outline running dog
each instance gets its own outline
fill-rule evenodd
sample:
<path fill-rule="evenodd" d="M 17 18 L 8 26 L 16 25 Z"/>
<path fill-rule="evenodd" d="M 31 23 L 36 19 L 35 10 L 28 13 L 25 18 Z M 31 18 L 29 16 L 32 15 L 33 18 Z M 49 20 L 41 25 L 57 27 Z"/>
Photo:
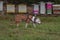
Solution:
<path fill-rule="evenodd" d="M 31 20 L 31 22 L 32 22 L 34 27 L 36 27 L 35 23 L 40 24 L 41 23 L 40 19 L 35 16 L 27 14 L 28 15 L 24 14 L 16 14 L 15 17 L 15 22 L 17 27 L 18 27 L 20 22 L 23 20 L 27 21 L 26 22 L 25 28 L 26 27 L 27 29 L 27 27 Z"/>

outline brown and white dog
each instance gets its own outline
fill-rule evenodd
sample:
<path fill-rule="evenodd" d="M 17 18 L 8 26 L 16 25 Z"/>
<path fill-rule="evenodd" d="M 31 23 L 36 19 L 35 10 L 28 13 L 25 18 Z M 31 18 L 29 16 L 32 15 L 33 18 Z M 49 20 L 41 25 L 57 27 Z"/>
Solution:
<path fill-rule="evenodd" d="M 27 21 L 26 22 L 25 28 L 26 27 L 27 29 L 27 27 L 31 20 L 31 22 L 32 22 L 34 27 L 36 27 L 35 23 L 40 24 L 41 23 L 40 19 L 35 16 L 27 14 L 28 15 L 24 14 L 16 14 L 15 16 L 15 20 L 16 26 L 19 26 L 19 23 L 23 20 Z"/>

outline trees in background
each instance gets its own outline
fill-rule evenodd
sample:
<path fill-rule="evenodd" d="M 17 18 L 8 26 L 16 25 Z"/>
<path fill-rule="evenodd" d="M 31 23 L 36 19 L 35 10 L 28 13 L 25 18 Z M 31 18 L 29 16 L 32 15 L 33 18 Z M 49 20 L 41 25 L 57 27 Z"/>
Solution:
<path fill-rule="evenodd" d="M 60 4 L 60 0 L 7 0 L 9 3 L 19 4 L 20 3 L 25 3 L 23 2 L 28 3 L 37 3 L 41 1 L 48 2 L 49 1 L 53 2 L 57 4 Z M 6 0 L 5 0 L 5 1 L 6 1 Z"/>

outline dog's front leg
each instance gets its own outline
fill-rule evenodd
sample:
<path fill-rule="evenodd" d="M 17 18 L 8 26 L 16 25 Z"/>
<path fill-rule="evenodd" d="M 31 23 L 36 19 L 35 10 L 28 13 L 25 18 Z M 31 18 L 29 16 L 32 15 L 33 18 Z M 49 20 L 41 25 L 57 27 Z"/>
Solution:
<path fill-rule="evenodd" d="M 30 23 L 30 19 L 28 19 L 27 18 L 25 27 L 26 29 L 29 23 Z"/>
<path fill-rule="evenodd" d="M 36 24 L 34 22 L 33 24 L 34 28 L 36 28 Z"/>
<path fill-rule="evenodd" d="M 27 28 L 28 24 L 29 23 L 26 23 L 25 28 Z"/>

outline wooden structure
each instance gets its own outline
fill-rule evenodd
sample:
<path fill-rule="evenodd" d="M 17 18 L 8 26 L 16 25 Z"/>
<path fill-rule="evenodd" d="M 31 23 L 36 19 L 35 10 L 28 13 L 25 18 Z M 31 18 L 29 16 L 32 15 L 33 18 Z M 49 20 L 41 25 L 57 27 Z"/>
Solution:
<path fill-rule="evenodd" d="M 34 6 L 33 10 L 33 14 L 38 15 L 39 13 L 39 5 L 37 4 L 33 4 L 33 8 Z"/>
<path fill-rule="evenodd" d="M 27 13 L 27 5 L 25 4 L 19 4 L 18 7 L 18 13 Z"/>
<path fill-rule="evenodd" d="M 50 2 L 47 2 L 46 5 L 46 10 L 47 8 L 46 13 L 48 14 L 52 14 L 52 10 L 53 6 L 51 5 L 54 5 Z"/>
<path fill-rule="evenodd" d="M 46 3 L 47 2 L 41 2 L 38 4 L 33 5 L 31 4 L 29 5 L 28 3 L 28 5 L 23 3 L 21 4 L 13 4 L 9 3 L 5 0 L 2 1 L 2 0 L 0 2 L 0 14 L 3 14 L 4 15 L 8 13 L 8 14 L 12 13 L 17 14 L 22 14 L 20 13 L 25 14 L 25 13 L 29 14 L 27 13 L 32 14 L 36 14 L 36 13 L 41 15 L 44 14 L 42 15 L 52 14 L 50 15 L 56 14 L 60 14 L 60 5 L 57 4 L 52 6 L 53 10 L 51 9 L 52 10 L 48 9 L 47 10 Z M 50 2 L 50 4 L 51 4 L 51 3 Z M 38 11 L 37 12 L 37 10 L 38 10 Z M 51 13 L 52 12 L 54 13 Z"/>
<path fill-rule="evenodd" d="M 6 7 L 6 12 L 9 13 L 15 13 L 15 5 L 13 4 L 7 4 Z"/>
<path fill-rule="evenodd" d="M 42 15 L 46 14 L 46 11 L 45 2 L 40 2 L 39 6 L 40 4 L 40 14 L 44 14 Z"/>
<path fill-rule="evenodd" d="M 60 14 L 60 3 L 59 5 L 57 4 L 55 5 L 53 5 L 53 14 Z"/>
<path fill-rule="evenodd" d="M 0 1 L 0 15 L 3 15 L 4 14 L 3 9 L 3 1 Z"/>

